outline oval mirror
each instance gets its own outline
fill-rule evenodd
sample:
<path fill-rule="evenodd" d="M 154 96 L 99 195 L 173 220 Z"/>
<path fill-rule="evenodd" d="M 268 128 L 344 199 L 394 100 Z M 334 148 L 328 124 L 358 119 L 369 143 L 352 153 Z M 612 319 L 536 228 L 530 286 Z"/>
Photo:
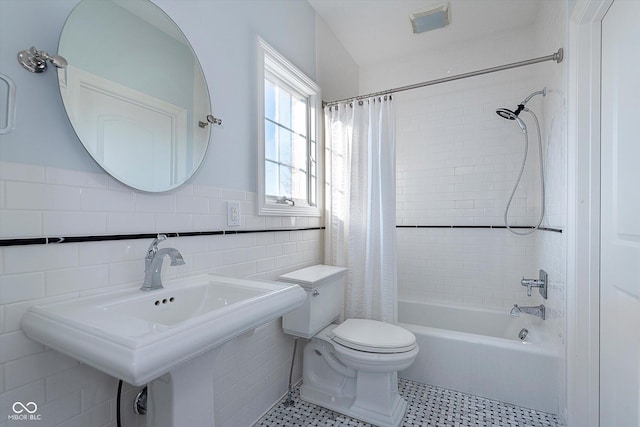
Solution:
<path fill-rule="evenodd" d="M 211 112 L 209 93 L 201 66 L 189 42 L 176 24 L 158 7 L 148 0 L 82 0 L 71 12 L 63 28 L 57 53 L 67 59 L 68 67 L 58 70 L 58 77 L 63 103 L 73 128 L 86 149 L 102 168 L 124 184 L 143 191 L 160 192 L 176 188 L 190 178 L 204 160 L 211 132 L 206 116 Z"/>

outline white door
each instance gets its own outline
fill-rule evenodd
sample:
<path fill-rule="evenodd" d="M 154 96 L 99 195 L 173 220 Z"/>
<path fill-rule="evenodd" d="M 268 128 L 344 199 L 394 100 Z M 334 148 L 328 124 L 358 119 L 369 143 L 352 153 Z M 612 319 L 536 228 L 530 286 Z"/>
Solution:
<path fill-rule="evenodd" d="M 69 117 L 84 146 L 99 164 L 114 177 L 139 189 L 150 191 L 169 188 L 184 180 L 187 173 L 188 158 L 187 135 L 187 112 L 184 108 L 70 65 L 65 68 L 64 78 L 61 82 L 61 92 L 70 113 Z"/>
<path fill-rule="evenodd" d="M 602 21 L 602 94 L 601 117 L 601 303 L 600 351 L 601 355 L 600 378 L 600 427 L 640 427 L 640 136 L 640 0 L 615 0 Z"/>

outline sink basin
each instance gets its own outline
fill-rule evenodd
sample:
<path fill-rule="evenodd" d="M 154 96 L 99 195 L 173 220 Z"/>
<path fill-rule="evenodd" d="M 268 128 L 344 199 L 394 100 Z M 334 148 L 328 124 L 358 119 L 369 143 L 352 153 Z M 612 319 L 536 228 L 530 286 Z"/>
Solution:
<path fill-rule="evenodd" d="M 106 373 L 134 385 L 146 384 L 187 361 L 245 332 L 283 315 L 301 305 L 305 298 L 305 293 L 299 286 L 268 281 L 232 278 L 207 274 L 164 282 L 164 289 L 147 292 L 135 289 L 114 292 L 31 307 L 23 316 L 21 326 L 27 336 Z"/>

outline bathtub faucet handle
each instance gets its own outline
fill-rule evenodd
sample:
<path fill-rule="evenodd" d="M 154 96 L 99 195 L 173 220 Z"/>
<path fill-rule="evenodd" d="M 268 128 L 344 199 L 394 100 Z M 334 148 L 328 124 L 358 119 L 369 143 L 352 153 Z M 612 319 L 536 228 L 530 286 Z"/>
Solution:
<path fill-rule="evenodd" d="M 548 274 L 543 270 L 539 270 L 539 279 L 527 279 L 523 276 L 521 280 L 521 285 L 527 287 L 527 296 L 531 297 L 532 293 L 532 288 L 535 287 L 539 288 L 540 293 L 544 299 L 547 299 L 547 290 Z"/>
<path fill-rule="evenodd" d="M 524 275 L 521 280 L 521 285 L 527 287 L 527 296 L 529 296 L 529 298 L 532 294 L 532 287 L 536 286 L 535 282 L 537 281 L 534 279 L 525 279 Z"/>

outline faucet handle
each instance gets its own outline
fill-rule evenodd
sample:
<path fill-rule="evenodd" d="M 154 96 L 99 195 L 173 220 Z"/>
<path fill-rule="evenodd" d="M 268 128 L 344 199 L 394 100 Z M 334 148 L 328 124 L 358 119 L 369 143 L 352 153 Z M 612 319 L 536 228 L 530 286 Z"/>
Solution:
<path fill-rule="evenodd" d="M 539 272 L 539 279 L 527 279 L 523 276 L 521 280 L 521 285 L 527 287 L 527 295 L 531 297 L 531 288 L 535 287 L 539 288 L 539 292 L 544 299 L 547 299 L 548 277 L 547 272 L 541 269 Z"/>
<path fill-rule="evenodd" d="M 149 247 L 147 251 L 147 256 L 148 258 L 152 258 L 158 250 L 158 244 L 163 241 L 167 239 L 167 236 L 164 234 L 158 234 L 156 238 L 154 238 Z"/>
<path fill-rule="evenodd" d="M 167 235 L 163 234 L 158 234 L 156 238 L 152 241 L 152 245 L 155 246 L 161 242 L 167 239 Z"/>
<path fill-rule="evenodd" d="M 531 279 L 525 279 L 524 275 L 521 280 L 521 285 L 527 287 L 527 296 L 529 296 L 530 297 L 532 293 L 532 288 L 534 285 Z"/>

